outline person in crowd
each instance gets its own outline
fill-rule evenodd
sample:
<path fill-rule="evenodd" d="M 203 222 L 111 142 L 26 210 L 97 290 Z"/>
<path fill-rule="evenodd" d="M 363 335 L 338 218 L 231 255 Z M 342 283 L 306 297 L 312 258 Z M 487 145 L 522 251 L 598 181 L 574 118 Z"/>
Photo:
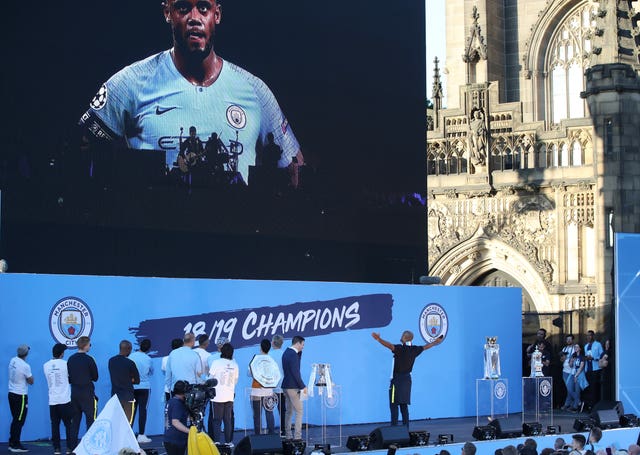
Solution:
<path fill-rule="evenodd" d="M 280 436 L 285 438 L 285 425 L 286 403 L 286 399 L 281 387 L 282 385 L 282 380 L 284 376 L 282 369 L 282 365 L 278 363 L 279 369 L 280 367 L 281 378 L 275 391 L 278 401 L 278 408 L 280 419 Z M 284 342 L 284 338 L 280 335 L 277 334 L 272 337 L 272 349 L 280 351 Z"/>
<path fill-rule="evenodd" d="M 202 383 L 201 377 L 202 371 L 202 363 L 199 355 L 193 349 L 195 342 L 195 337 L 193 333 L 186 333 L 183 338 L 183 346 L 176 349 L 171 352 L 167 361 L 165 376 L 165 382 L 167 387 L 172 389 L 176 381 L 181 380 L 188 382 L 190 384 L 195 384 Z"/>
<path fill-rule="evenodd" d="M 295 335 L 292 340 L 292 345 L 283 352 L 281 361 L 283 373 L 282 389 L 286 399 L 285 432 L 285 438 L 292 439 L 291 423 L 295 412 L 294 439 L 302 439 L 302 433 L 303 404 L 302 400 L 307 393 L 307 388 L 302 379 L 300 371 L 302 351 L 306 342 L 303 336 Z"/>
<path fill-rule="evenodd" d="M 94 383 L 98 380 L 98 370 L 95 361 L 88 353 L 91 347 L 91 339 L 87 336 L 82 336 L 77 339 L 77 352 L 69 357 L 67 364 L 69 375 L 69 380 L 71 387 L 71 400 L 73 408 L 72 429 L 67 445 L 73 449 L 77 446 L 80 426 L 83 414 L 84 414 L 87 430 L 92 425 L 95 420 L 97 413 L 97 400 Z"/>
<path fill-rule="evenodd" d="M 140 376 L 140 380 L 139 384 L 134 384 L 134 397 L 136 404 L 134 411 L 133 419 L 135 419 L 136 413 L 139 413 L 138 418 L 138 432 L 137 441 L 140 443 L 150 443 L 151 439 L 146 436 L 147 409 L 150 392 L 150 379 L 154 372 L 153 366 L 151 358 L 148 354 L 151 348 L 151 342 L 147 337 L 140 342 L 140 348 L 128 356 L 135 364 Z"/>
<path fill-rule="evenodd" d="M 222 431 L 221 433 L 222 424 L 224 424 L 224 438 L 227 445 L 233 446 L 233 433 L 234 429 L 233 424 L 233 409 L 235 393 L 235 387 L 239 378 L 239 368 L 237 363 L 233 358 L 234 348 L 230 343 L 226 343 L 221 347 L 220 358 L 213 361 L 209 374 L 210 377 L 216 379 L 217 383 L 215 387 L 216 393 L 212 401 L 213 407 L 213 416 L 208 416 L 211 420 L 208 426 L 212 431 L 212 439 L 217 442 L 221 442 Z"/>
<path fill-rule="evenodd" d="M 401 411 L 403 425 L 408 427 L 410 421 L 409 416 L 408 406 L 410 402 L 412 382 L 411 374 L 415 360 L 421 353 L 439 344 L 444 340 L 442 334 L 432 342 L 422 346 L 413 346 L 412 341 L 414 336 L 412 332 L 407 330 L 402 333 L 400 340 L 401 344 L 393 344 L 381 338 L 379 333 L 372 333 L 372 337 L 381 344 L 393 352 L 393 374 L 389 389 L 389 399 L 391 418 L 391 425 L 398 425 L 398 411 Z"/>
<path fill-rule="evenodd" d="M 185 381 L 177 380 L 172 388 L 173 397 L 168 400 L 165 406 L 164 419 L 164 437 L 163 444 L 166 451 L 167 455 L 185 455 L 188 441 L 189 425 L 188 416 L 189 418 L 188 410 L 185 404 L 185 393 L 188 385 Z"/>
<path fill-rule="evenodd" d="M 161 365 L 161 370 L 165 377 L 164 394 L 166 403 L 171 397 L 171 390 L 170 386 L 166 382 L 167 378 L 166 377 L 166 366 L 168 361 L 169 355 L 167 355 L 162 358 Z M 179 338 L 174 338 L 171 342 L 171 351 L 175 350 L 183 346 L 183 340 Z"/>
<path fill-rule="evenodd" d="M 611 339 L 606 339 L 603 348 L 603 354 L 600 359 L 599 364 L 601 371 L 601 400 L 614 400 L 614 386 L 613 374 L 614 366 L 612 362 L 614 361 L 613 344 Z"/>
<path fill-rule="evenodd" d="M 574 434 L 572 437 L 572 451 L 569 453 L 576 455 L 578 454 L 583 455 L 586 453 L 585 445 L 586 443 L 586 439 L 584 435 L 580 434 Z"/>
<path fill-rule="evenodd" d="M 584 393 L 584 406 L 587 411 L 591 411 L 592 407 L 600 400 L 601 376 L 599 361 L 603 354 L 603 348 L 600 342 L 595 339 L 595 331 L 589 330 L 586 337 L 587 341 L 584 346 L 585 370 L 588 386 Z"/>
<path fill-rule="evenodd" d="M 564 449 L 566 442 L 562 437 L 559 437 L 555 440 L 554 445 L 554 450 L 557 451 Z"/>
<path fill-rule="evenodd" d="M 61 455 L 61 449 L 60 424 L 62 422 L 65 428 L 65 435 L 67 442 L 71 429 L 71 424 L 73 411 L 71 403 L 71 388 L 69 382 L 68 375 L 67 362 L 63 359 L 65 350 L 67 349 L 66 345 L 59 343 L 55 343 L 52 349 L 52 354 L 53 358 L 47 361 L 43 366 L 44 375 L 47 381 L 49 405 L 49 411 L 51 422 L 51 439 L 54 451 L 54 455 Z M 68 446 L 66 452 L 71 452 L 72 448 Z"/>
<path fill-rule="evenodd" d="M 502 455 L 518 455 L 517 449 L 515 446 L 511 445 L 506 445 L 502 450 Z"/>
<path fill-rule="evenodd" d="M 601 445 L 600 441 L 602 437 L 602 431 L 599 427 L 595 426 L 589 431 L 588 442 L 586 445 L 587 449 L 593 451 L 591 452 L 596 453 L 600 450 L 605 449 L 605 446 Z"/>
<path fill-rule="evenodd" d="M 551 351 L 547 350 L 547 346 L 544 341 L 538 341 L 537 344 L 538 351 L 541 353 L 542 371 L 543 376 L 551 376 Z"/>
<path fill-rule="evenodd" d="M 630 446 L 629 444 L 628 451 L 629 455 L 640 455 L 640 445 L 636 444 L 631 444 Z"/>
<path fill-rule="evenodd" d="M 462 450 L 462 455 L 475 455 L 477 449 L 475 445 L 471 442 L 467 442 L 463 445 Z"/>
<path fill-rule="evenodd" d="M 10 429 L 9 446 L 9 451 L 15 453 L 28 452 L 28 450 L 21 442 L 21 437 L 22 429 L 26 420 L 28 409 L 28 386 L 34 384 L 34 379 L 32 374 L 30 365 L 25 361 L 31 348 L 25 344 L 20 344 L 17 349 L 17 355 L 10 360 L 8 371 L 9 380 L 8 387 L 8 398 L 10 411 L 12 418 Z"/>
<path fill-rule="evenodd" d="M 135 404 L 134 393 L 134 384 L 140 384 L 140 376 L 136 365 L 132 360 L 128 358 L 132 351 L 132 343 L 126 339 L 119 342 L 119 353 L 115 356 L 111 357 L 108 362 L 108 369 L 110 374 L 111 386 L 111 395 L 117 395 L 128 421 L 131 426 L 133 424 L 133 420 Z"/>

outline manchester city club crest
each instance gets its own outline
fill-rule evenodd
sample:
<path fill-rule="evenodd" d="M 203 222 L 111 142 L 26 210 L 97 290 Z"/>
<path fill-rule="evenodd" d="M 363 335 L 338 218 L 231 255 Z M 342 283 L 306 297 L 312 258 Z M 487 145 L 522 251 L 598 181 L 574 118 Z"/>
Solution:
<path fill-rule="evenodd" d="M 552 387 L 550 381 L 546 379 L 545 379 L 540 382 L 539 387 L 540 395 L 544 397 L 546 397 L 550 395 L 552 390 Z"/>
<path fill-rule="evenodd" d="M 112 432 L 111 423 L 105 419 L 99 419 L 93 423 L 89 432 L 82 439 L 82 443 L 87 453 L 94 454 L 103 454 L 110 451 L 112 440 Z"/>
<path fill-rule="evenodd" d="M 429 344 L 441 335 L 445 338 L 448 331 L 448 317 L 443 307 L 436 303 L 429 303 L 423 310 L 420 316 L 420 331 L 422 336 Z"/>
<path fill-rule="evenodd" d="M 232 105 L 227 108 L 226 115 L 229 125 L 236 129 L 241 129 L 245 127 L 247 122 L 247 117 L 245 112 L 240 106 Z"/>
<path fill-rule="evenodd" d="M 93 319 L 92 314 L 88 306 L 80 299 L 76 297 L 66 297 L 57 301 L 52 309 L 50 315 L 50 330 L 53 337 L 57 342 L 64 344 L 69 348 L 76 348 L 77 339 L 81 336 L 90 336 L 93 329 Z"/>
<path fill-rule="evenodd" d="M 505 398 L 507 394 L 507 389 L 505 383 L 502 381 L 496 381 L 494 389 L 494 394 L 496 398 L 500 400 Z"/>

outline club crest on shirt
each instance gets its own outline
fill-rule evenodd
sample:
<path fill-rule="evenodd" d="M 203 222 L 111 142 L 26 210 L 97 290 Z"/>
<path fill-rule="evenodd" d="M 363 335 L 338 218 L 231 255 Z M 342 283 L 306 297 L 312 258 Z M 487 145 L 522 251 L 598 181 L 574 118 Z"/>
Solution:
<path fill-rule="evenodd" d="M 90 107 L 95 110 L 99 110 L 103 108 L 106 104 L 108 92 L 106 84 L 103 84 L 100 88 L 97 93 L 93 98 L 90 103 Z"/>
<path fill-rule="evenodd" d="M 227 120 L 230 126 L 236 129 L 241 129 L 246 126 L 247 118 L 245 111 L 240 107 L 236 105 L 230 105 L 227 109 L 226 114 Z"/>
<path fill-rule="evenodd" d="M 448 329 L 448 317 L 443 307 L 436 303 L 431 303 L 425 307 L 421 313 L 420 318 L 420 331 L 422 336 L 429 344 L 441 335 L 446 336 Z"/>
<path fill-rule="evenodd" d="M 69 348 L 76 348 L 77 339 L 81 336 L 90 336 L 93 329 L 93 319 L 92 314 L 88 306 L 80 299 L 76 297 L 66 297 L 59 300 L 53 307 L 50 314 L 50 331 L 54 339 L 58 342 L 64 344 Z"/>

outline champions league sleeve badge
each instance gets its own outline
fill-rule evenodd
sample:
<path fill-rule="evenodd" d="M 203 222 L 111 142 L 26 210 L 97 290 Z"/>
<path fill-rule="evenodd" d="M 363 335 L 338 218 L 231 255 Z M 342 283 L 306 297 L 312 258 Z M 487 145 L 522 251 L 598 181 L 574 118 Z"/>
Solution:
<path fill-rule="evenodd" d="M 80 299 L 76 297 L 66 297 L 59 300 L 53 307 L 50 314 L 50 331 L 55 341 L 63 344 L 72 349 L 77 347 L 76 343 L 78 338 L 82 336 L 91 336 L 93 328 L 93 316 L 88 306 Z"/>
<path fill-rule="evenodd" d="M 108 92 L 106 84 L 103 84 L 100 88 L 97 93 L 93 98 L 90 103 L 90 107 L 95 110 L 99 110 L 103 108 L 106 104 L 107 100 Z"/>
<path fill-rule="evenodd" d="M 419 322 L 420 332 L 424 340 L 428 343 L 435 341 L 441 334 L 445 338 L 448 331 L 448 317 L 443 307 L 436 303 L 431 303 L 425 307 L 421 313 Z"/>

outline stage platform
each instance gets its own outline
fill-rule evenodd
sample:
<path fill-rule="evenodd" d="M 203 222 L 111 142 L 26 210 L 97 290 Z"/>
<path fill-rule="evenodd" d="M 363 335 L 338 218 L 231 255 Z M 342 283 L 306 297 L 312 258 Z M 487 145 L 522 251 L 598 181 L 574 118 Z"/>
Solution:
<path fill-rule="evenodd" d="M 493 454 L 496 449 L 511 444 L 516 446 L 524 441 L 525 437 L 487 441 L 477 441 L 471 436 L 476 423 L 476 416 L 460 418 L 416 420 L 410 423 L 409 431 L 422 431 L 430 433 L 428 445 L 408 447 L 398 449 L 398 454 L 436 455 L 444 448 L 452 454 L 458 454 L 462 445 L 469 440 L 477 444 L 478 455 Z M 368 435 L 378 427 L 387 426 L 389 422 L 373 422 L 365 424 L 320 427 L 313 426 L 303 429 L 303 436 L 307 441 L 306 454 L 310 453 L 316 444 L 330 443 L 332 453 L 344 453 L 351 452 L 346 445 L 349 436 Z M 576 419 L 589 416 L 585 413 L 575 413 L 559 411 L 554 413 L 553 425 L 557 427 L 560 434 L 536 437 L 539 452 L 546 447 L 552 447 L 556 438 L 560 436 L 570 443 L 572 434 L 577 433 L 573 427 Z M 603 441 L 607 443 L 614 443 L 616 447 L 626 449 L 628 445 L 637 441 L 639 428 L 609 430 L 604 432 Z M 23 445 L 28 449 L 30 455 L 52 455 L 54 451 L 49 440 L 39 440 L 37 441 L 23 441 Z M 522 415 L 518 413 L 509 415 L 508 419 L 501 419 L 503 431 L 521 427 Z M 148 435 L 153 441 L 148 444 L 140 444 L 143 449 L 152 448 L 157 450 L 159 455 L 166 453 L 162 445 L 162 435 Z M 246 436 L 254 432 L 241 429 L 234 432 L 234 441 L 236 445 Z M 452 435 L 453 439 L 447 444 L 437 445 L 439 435 Z M 37 416 L 30 414 L 25 425 L 29 425 L 29 419 L 44 418 L 48 419 L 48 415 Z M 1 443 L 0 452 L 8 452 L 8 444 Z M 385 451 L 374 451 L 380 454 Z"/>

